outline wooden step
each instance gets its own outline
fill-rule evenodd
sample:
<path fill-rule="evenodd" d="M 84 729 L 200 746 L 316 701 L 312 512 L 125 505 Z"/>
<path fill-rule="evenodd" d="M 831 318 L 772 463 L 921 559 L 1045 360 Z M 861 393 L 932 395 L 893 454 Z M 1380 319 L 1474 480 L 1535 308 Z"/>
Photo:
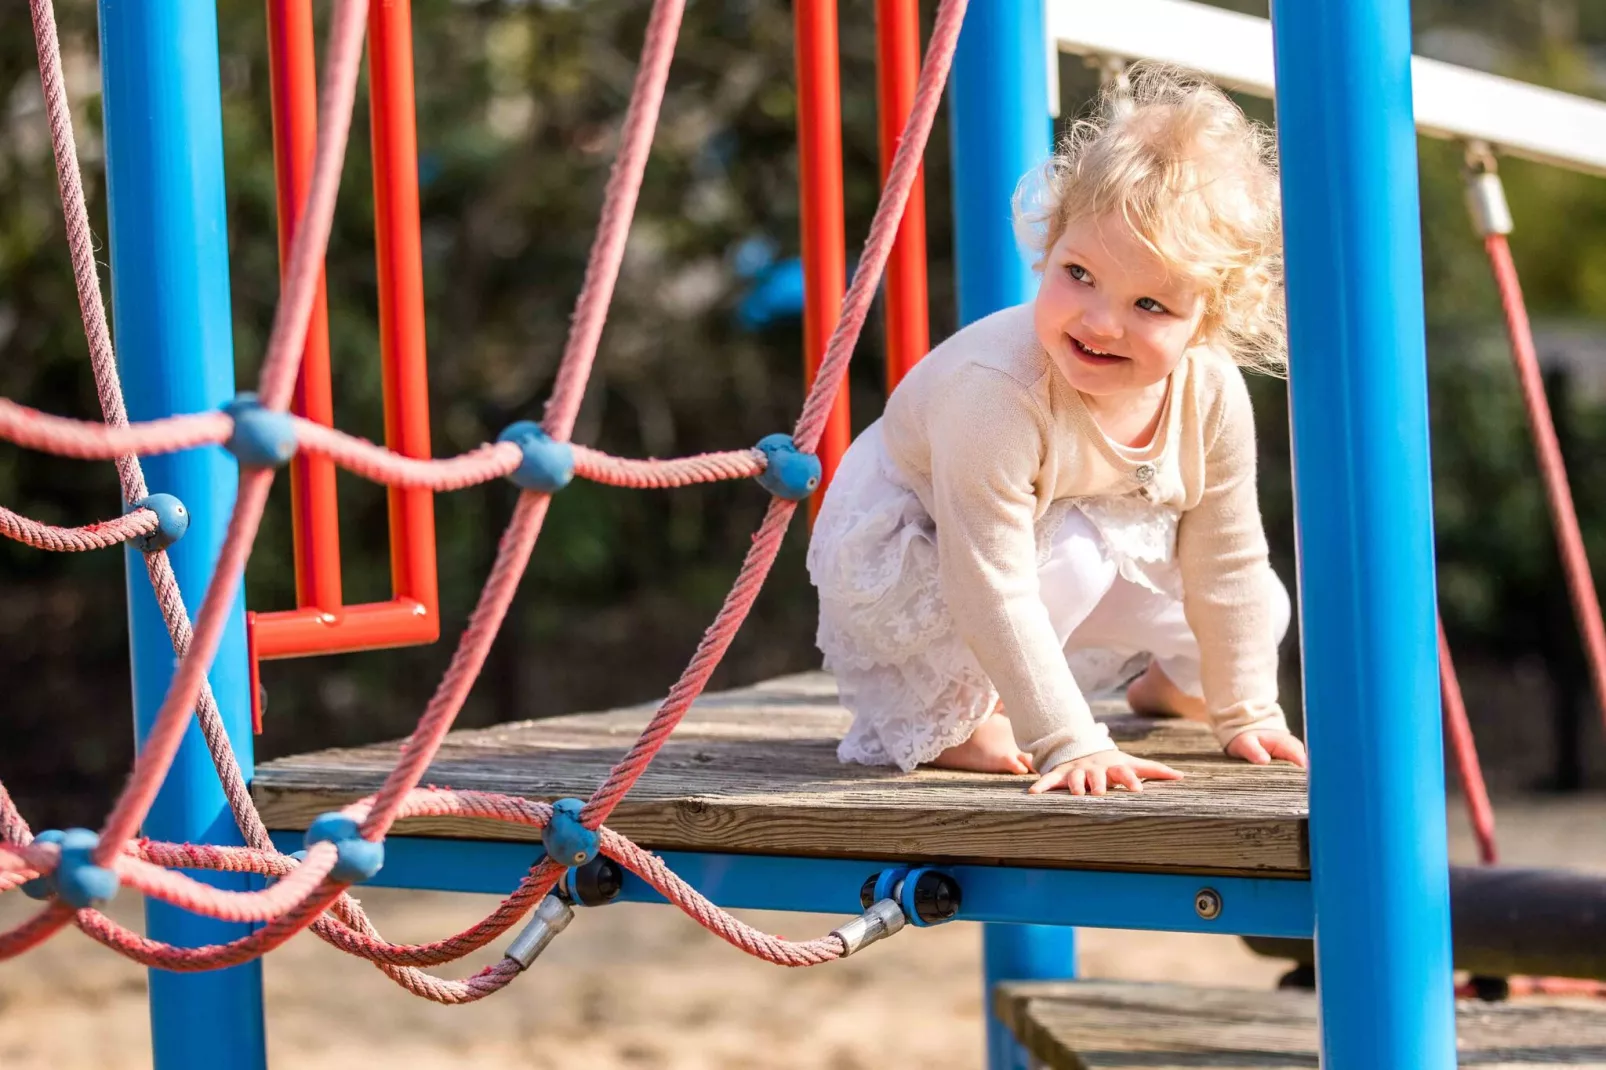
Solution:
<path fill-rule="evenodd" d="M 1007 983 L 994 990 L 994 1011 L 1041 1066 L 1059 1070 L 1272 1070 L 1319 1067 L 1316 994 L 1302 990 L 1274 991 L 1100 981 Z M 1480 1070 L 1515 1070 L 1561 1066 L 1606 1068 L 1606 1005 L 1577 1001 L 1520 1001 L 1508 1003 L 1457 1002 L 1459 1065 Z"/>
<path fill-rule="evenodd" d="M 1307 876 L 1305 774 L 1286 764 L 1264 769 L 1226 758 L 1204 727 L 1104 710 L 1114 736 L 1127 750 L 1177 766 L 1187 779 L 1099 798 L 1025 794 L 1031 778 L 920 769 L 912 774 L 840 763 L 835 750 L 850 717 L 838 704 L 833 678 L 817 671 L 704 697 L 690 712 L 659 756 L 610 820 L 610 825 L 649 849 L 931 862 L 1302 877 Z M 601 713 L 553 717 L 451 734 L 424 778 L 424 784 L 505 793 L 541 800 L 589 795 L 633 742 L 654 711 L 646 706 Z M 278 759 L 258 766 L 251 789 L 269 829 L 303 829 L 317 815 L 375 792 L 397 759 L 397 742 Z M 532 831 L 473 819 L 401 821 L 395 833 L 475 839 L 532 839 Z"/>

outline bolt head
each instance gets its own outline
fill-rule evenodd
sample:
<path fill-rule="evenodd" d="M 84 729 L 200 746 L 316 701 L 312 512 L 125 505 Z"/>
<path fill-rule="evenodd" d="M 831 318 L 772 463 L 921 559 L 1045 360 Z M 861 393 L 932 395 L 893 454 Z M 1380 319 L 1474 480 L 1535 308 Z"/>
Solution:
<path fill-rule="evenodd" d="M 1212 888 L 1204 888 L 1195 893 L 1194 908 L 1200 918 L 1208 921 L 1217 919 L 1222 912 L 1223 906 L 1221 895 Z"/>

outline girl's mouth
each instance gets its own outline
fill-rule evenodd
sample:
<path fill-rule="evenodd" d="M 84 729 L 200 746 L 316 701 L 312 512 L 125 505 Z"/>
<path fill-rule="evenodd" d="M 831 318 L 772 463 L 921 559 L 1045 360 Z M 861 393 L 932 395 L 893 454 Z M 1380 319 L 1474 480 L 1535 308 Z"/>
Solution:
<path fill-rule="evenodd" d="M 1067 335 L 1073 350 L 1080 359 L 1086 363 L 1099 366 L 1108 366 L 1127 360 L 1124 356 L 1089 347 L 1073 336 Z"/>

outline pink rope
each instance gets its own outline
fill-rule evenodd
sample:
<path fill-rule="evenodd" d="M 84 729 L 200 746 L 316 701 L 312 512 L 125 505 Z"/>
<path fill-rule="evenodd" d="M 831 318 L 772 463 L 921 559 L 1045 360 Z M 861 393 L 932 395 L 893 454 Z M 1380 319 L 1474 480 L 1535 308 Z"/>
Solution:
<path fill-rule="evenodd" d="M 312 292 L 327 243 L 335 189 L 338 184 L 361 59 L 367 0 L 341 0 L 331 27 L 331 44 L 320 113 L 318 144 L 307 211 L 293 243 L 285 293 L 279 304 L 263 370 L 262 403 L 270 408 L 284 409 L 296 375 L 310 315 Z M 261 519 L 274 471 L 267 469 L 242 472 L 240 489 L 214 573 L 197 616 L 191 650 L 180 662 L 148 738 L 136 760 L 135 771 L 101 833 L 96 859 L 103 865 L 138 828 L 160 788 L 187 727 L 190 714 L 211 663 Z"/>
<path fill-rule="evenodd" d="M 844 302 L 843 311 L 793 436 L 800 451 L 811 452 L 816 448 L 891 251 L 944 88 L 966 8 L 966 0 L 944 0 L 939 7 L 911 112 L 887 179 L 855 277 Z M 584 808 L 583 820 L 592 829 L 602 824 L 640 776 L 699 695 L 745 619 L 775 559 L 795 504 L 777 498 L 772 504 L 727 601 L 704 636 L 690 664 L 635 745 L 615 767 Z"/>
<path fill-rule="evenodd" d="M 569 438 L 596 352 L 640 189 L 685 0 L 655 0 L 646 32 L 641 59 L 625 117 L 621 149 L 607 184 L 597 238 L 593 245 L 546 419 L 546 432 L 560 441 Z M 387 778 L 361 830 L 365 837 L 376 841 L 385 835 L 404 796 L 418 784 L 473 684 L 528 561 L 550 501 L 549 497 L 526 491 L 501 542 L 495 567 L 446 673 L 416 730 L 403 746 L 398 765 Z"/>
<path fill-rule="evenodd" d="M 939 7 L 917 85 L 915 98 L 896 152 L 854 278 L 845 297 L 842 312 L 793 434 L 799 451 L 815 451 L 882 277 L 916 177 L 948 76 L 966 8 L 966 0 L 943 0 Z"/>
<path fill-rule="evenodd" d="M 49 415 L 0 397 L 0 438 L 20 446 L 77 459 L 96 460 L 118 458 L 128 454 L 148 455 L 169 453 L 227 441 L 232 429 L 232 419 L 220 412 L 189 414 L 118 427 L 91 421 L 83 421 Z"/>
<path fill-rule="evenodd" d="M 341 467 L 375 482 L 391 486 L 428 488 L 435 491 L 449 491 L 477 485 L 507 475 L 517 469 L 523 456 L 519 447 L 511 443 L 487 444 L 455 458 L 434 460 L 405 457 L 373 443 L 300 417 L 294 417 L 298 446 L 303 450 L 325 456 Z"/>
<path fill-rule="evenodd" d="M 0 961 L 4 961 L 22 954 L 44 942 L 73 920 L 73 909 L 58 902 L 53 902 L 45 907 L 32 918 L 9 931 L 0 934 Z"/>
<path fill-rule="evenodd" d="M 259 956 L 310 923 L 338 945 L 395 956 L 418 950 L 385 944 L 362 913 L 318 872 L 331 848 L 293 870 L 271 851 L 247 796 L 230 795 L 243 830 L 258 850 L 142 844 L 136 857 L 120 854 L 117 846 L 132 832 L 128 815 L 146 810 L 187 721 L 188 706 L 204 689 L 204 667 L 215 653 L 221 605 L 227 605 L 255 533 L 271 472 L 246 475 L 213 582 L 207 592 L 193 635 L 186 636 L 187 618 L 168 619 L 183 660 L 128 789 L 106 824 L 101 851 L 127 881 L 182 900 L 198 911 L 271 923 L 246 938 L 208 948 L 171 948 L 132 934 L 93 911 L 78 912 L 81 929 L 147 965 L 180 970 L 218 968 Z M 346 809 L 362 819 L 363 834 L 378 838 L 400 817 L 450 812 L 528 824 L 545 822 L 549 807 L 503 796 L 414 790 L 481 667 L 537 537 L 549 498 L 523 494 L 499 548 L 498 559 L 449 669 L 394 771 L 372 803 Z M 567 439 L 595 355 L 637 194 L 681 13 L 681 0 L 657 0 L 623 138 L 548 418 L 548 432 Z M 965 7 L 964 0 L 943 0 L 905 137 L 892 171 L 844 317 L 799 423 L 799 445 L 812 450 L 819 432 L 815 409 L 828 410 L 879 278 L 918 163 L 935 112 Z M 796 503 L 773 502 L 728 599 L 686 671 L 648 728 L 587 806 L 587 820 L 597 828 L 696 698 L 749 610 L 771 566 Z M 722 912 L 629 841 L 603 828 L 605 849 L 711 930 L 746 951 L 786 965 L 810 965 L 840 957 L 844 949 L 835 937 L 795 944 L 756 932 Z M 762 455 L 745 451 L 671 461 L 624 461 L 577 449 L 580 474 L 633 486 L 662 486 L 752 475 L 763 469 Z M 322 445 L 398 478 L 466 479 L 504 474 L 507 450 L 487 447 L 461 458 L 403 470 L 375 446 L 331 437 Z M 306 319 L 294 277 L 280 306 L 264 372 L 264 401 L 279 408 L 290 387 Z M 383 960 L 379 967 L 409 990 L 443 1002 L 468 1002 L 500 989 L 519 973 L 507 960 L 464 981 L 445 981 Z M 434 954 L 457 942 L 481 945 L 549 891 L 561 869 L 543 861 L 487 921 L 457 937 L 422 947 Z M 163 864 L 274 872 L 281 882 L 264 893 L 223 893 L 166 871 Z M 202 718 L 224 779 L 244 788 L 221 731 L 215 708 Z M 0 949 L 43 938 L 65 921 L 46 914 L 0 938 Z M 0 827 L 26 837 L 26 827 L 0 792 Z M 61 428 L 45 419 L 23 421 L 22 434 L 56 434 Z M 346 43 L 354 32 L 343 6 L 331 37 Z M 339 154 L 320 139 L 320 163 L 338 175 Z M 333 83 L 344 51 L 337 47 L 328 71 Z M 0 436 L 9 430 L 0 409 Z M 322 191 L 316 179 L 311 203 Z"/>
<path fill-rule="evenodd" d="M 51 129 L 53 153 L 78 297 L 101 407 L 106 424 L 116 428 L 127 427 L 128 421 L 104 308 L 64 77 L 52 0 L 30 0 L 43 93 Z M 132 450 L 115 458 L 126 501 L 130 503 L 144 498 L 149 492 L 139 463 Z"/>
<path fill-rule="evenodd" d="M 78 552 L 115 546 L 155 532 L 159 523 L 157 515 L 150 509 L 139 509 L 112 520 L 80 527 L 57 527 L 29 519 L 0 506 L 0 535 L 41 550 L 60 552 Z"/>
<path fill-rule="evenodd" d="M 193 640 L 188 654 L 181 658 L 146 740 L 135 760 L 134 772 L 101 831 L 95 861 L 104 866 L 137 831 L 153 803 L 187 729 L 190 715 L 217 649 L 257 531 L 273 477 L 272 469 L 243 471 L 236 503 L 210 583 L 197 616 Z"/>
<path fill-rule="evenodd" d="M 551 500 L 549 496 L 531 491 L 520 494 L 512 521 L 501 539 L 493 568 L 447 670 L 416 729 L 403 744 L 398 762 L 383 784 L 360 832 L 365 838 L 378 842 L 386 835 L 405 796 L 418 784 L 472 687 L 504 617 L 527 564 Z"/>
<path fill-rule="evenodd" d="M 331 228 L 352 117 L 369 0 L 344 0 L 336 6 L 330 31 L 329 58 L 318 96 L 317 134 L 312 176 L 304 208 L 299 216 L 286 267 L 284 281 L 259 380 L 259 398 L 264 407 L 281 412 L 288 407 L 298 372 Z"/>
<path fill-rule="evenodd" d="M 767 468 L 765 454 L 753 449 L 703 454 L 674 460 L 638 460 L 617 458 L 583 446 L 574 446 L 576 474 L 596 482 L 637 489 L 682 487 L 693 484 L 754 477 Z"/>
<path fill-rule="evenodd" d="M 321 886 L 336 863 L 338 855 L 334 844 L 322 843 L 311 848 L 305 861 L 272 886 L 261 891 L 231 892 L 210 886 L 185 875 L 125 854 L 117 860 L 116 869 L 122 884 L 136 889 L 146 895 L 196 913 L 226 921 L 244 923 L 270 920 L 289 913 Z"/>
<path fill-rule="evenodd" d="M 570 438 L 610 306 L 657 121 L 674 48 L 684 9 L 684 0 L 655 0 L 649 19 L 640 63 L 623 125 L 621 150 L 615 161 L 604 194 L 602 213 L 544 422 L 548 435 L 563 442 Z"/>

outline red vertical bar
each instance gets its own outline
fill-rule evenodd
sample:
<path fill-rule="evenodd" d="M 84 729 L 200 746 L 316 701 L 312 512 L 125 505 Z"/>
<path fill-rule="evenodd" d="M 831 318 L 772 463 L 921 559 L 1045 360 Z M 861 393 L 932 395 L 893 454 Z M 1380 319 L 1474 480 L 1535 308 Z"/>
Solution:
<path fill-rule="evenodd" d="M 929 348 L 926 225 L 923 167 L 913 186 L 887 267 L 885 296 L 887 348 L 886 377 L 888 394 Z M 915 97 L 921 57 L 917 0 L 876 0 L 878 55 L 877 79 L 881 174 L 885 182 Z"/>
<path fill-rule="evenodd" d="M 280 263 L 283 270 L 311 181 L 317 130 L 316 73 L 312 0 L 268 0 L 267 9 Z M 299 452 L 290 465 L 295 564 L 298 606 L 334 611 L 342 605 L 342 594 L 335 467 L 329 459 Z M 320 273 L 300 371 L 292 403 L 295 412 L 328 426 L 333 420 L 326 290 Z"/>
<path fill-rule="evenodd" d="M 798 126 L 802 245 L 805 279 L 804 346 L 806 387 L 812 385 L 827 344 L 839 320 L 846 283 L 840 85 L 838 65 L 839 50 L 836 0 L 796 0 L 794 7 L 798 93 Z M 849 392 L 844 382 L 818 448 L 823 470 L 822 490 L 828 484 L 851 439 Z M 817 510 L 821 494 L 811 497 L 811 518 Z"/>
<path fill-rule="evenodd" d="M 376 235 L 386 440 L 390 448 L 409 457 L 428 458 L 430 453 L 417 150 L 410 11 L 409 0 L 379 0 L 370 6 L 370 93 L 376 210 Z M 438 619 L 436 560 L 432 494 L 426 490 L 392 488 L 389 493 L 393 593 L 397 599 L 416 601 L 420 615 Z"/>

